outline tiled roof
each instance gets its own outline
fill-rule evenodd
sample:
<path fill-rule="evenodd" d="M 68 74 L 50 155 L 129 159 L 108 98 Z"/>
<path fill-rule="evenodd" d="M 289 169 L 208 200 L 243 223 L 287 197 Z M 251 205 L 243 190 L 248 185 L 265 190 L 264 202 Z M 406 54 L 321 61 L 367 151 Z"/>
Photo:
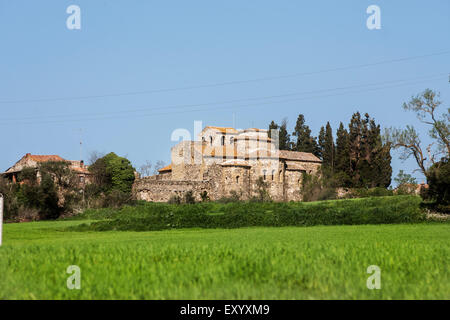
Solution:
<path fill-rule="evenodd" d="M 321 162 L 321 160 L 311 153 L 302 152 L 294 151 L 281 150 L 280 149 L 279 154 L 280 159 L 294 160 L 305 161 L 317 162 Z"/>
<path fill-rule="evenodd" d="M 41 162 L 58 161 L 66 161 L 66 160 L 57 155 L 32 155 L 29 153 L 28 152 L 25 156 L 25 157 L 37 162 Z"/>
<path fill-rule="evenodd" d="M 158 170 L 158 172 L 165 172 L 172 171 L 172 164 L 170 164 Z"/>

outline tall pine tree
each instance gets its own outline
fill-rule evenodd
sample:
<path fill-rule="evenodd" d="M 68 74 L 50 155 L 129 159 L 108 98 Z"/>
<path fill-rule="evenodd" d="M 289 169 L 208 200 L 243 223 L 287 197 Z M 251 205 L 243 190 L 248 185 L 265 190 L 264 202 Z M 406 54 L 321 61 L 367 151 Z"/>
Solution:
<path fill-rule="evenodd" d="M 273 121 L 271 121 L 270 125 L 269 123 L 268 137 L 271 138 L 271 131 L 273 130 L 277 130 L 279 129 L 279 125 L 277 124 Z"/>
<path fill-rule="evenodd" d="M 297 140 L 295 144 L 295 149 L 296 151 L 312 153 L 317 156 L 320 156 L 320 152 L 319 147 L 317 143 L 316 138 L 311 136 L 311 131 L 309 127 L 305 124 L 305 120 L 304 115 L 300 114 L 297 120 L 293 135 L 297 137 Z"/>
<path fill-rule="evenodd" d="M 336 134 L 336 140 L 335 163 L 335 179 L 338 186 L 351 187 L 350 174 L 350 168 L 349 145 L 349 133 L 344 127 L 343 123 L 341 121 Z"/>
<path fill-rule="evenodd" d="M 284 119 L 280 127 L 279 134 L 279 149 L 282 150 L 291 150 L 290 141 L 290 135 L 288 134 L 287 127 L 287 121 L 288 120 Z"/>
<path fill-rule="evenodd" d="M 319 156 L 318 156 L 322 161 L 322 167 L 324 167 L 324 163 L 323 158 L 325 147 L 325 128 L 322 126 L 320 130 L 318 138 Z"/>
<path fill-rule="evenodd" d="M 325 170 L 332 174 L 334 172 L 335 162 L 335 147 L 332 130 L 331 126 L 329 122 L 327 122 L 323 140 L 322 144 L 322 158 L 323 162 L 322 164 Z"/>
<path fill-rule="evenodd" d="M 346 172 L 351 181 L 349 186 L 359 188 L 388 187 L 391 181 L 392 168 L 390 164 L 391 160 L 390 151 L 390 146 L 382 143 L 380 126 L 376 124 L 374 120 L 366 113 L 363 119 L 358 111 L 352 117 L 349 125 L 348 146 L 349 165 Z"/>

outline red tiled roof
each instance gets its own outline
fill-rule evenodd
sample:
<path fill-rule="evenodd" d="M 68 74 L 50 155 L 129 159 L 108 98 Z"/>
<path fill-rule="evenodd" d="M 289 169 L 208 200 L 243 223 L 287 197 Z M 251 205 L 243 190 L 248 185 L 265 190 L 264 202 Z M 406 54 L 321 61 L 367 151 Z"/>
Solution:
<path fill-rule="evenodd" d="M 57 155 L 32 155 L 29 153 L 28 153 L 24 156 L 34 161 L 39 162 L 60 161 L 66 161 L 66 160 Z"/>

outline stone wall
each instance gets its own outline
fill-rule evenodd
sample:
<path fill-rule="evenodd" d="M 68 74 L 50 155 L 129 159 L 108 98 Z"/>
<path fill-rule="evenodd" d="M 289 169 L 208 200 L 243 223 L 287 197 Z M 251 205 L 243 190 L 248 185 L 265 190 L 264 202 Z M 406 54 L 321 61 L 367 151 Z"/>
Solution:
<path fill-rule="evenodd" d="M 192 191 L 194 196 L 197 201 L 201 200 L 200 194 L 204 191 L 209 191 L 210 186 L 207 181 L 181 181 L 159 180 L 144 178 L 136 181 L 133 187 L 133 194 L 137 200 L 143 200 L 153 202 L 167 202 L 173 196 L 178 196 L 183 197 L 188 191 Z"/>
<path fill-rule="evenodd" d="M 257 181 L 262 177 L 267 186 L 267 190 L 272 200 L 277 201 L 302 201 L 302 193 L 301 193 L 303 174 L 308 173 L 315 174 L 320 164 L 314 163 L 301 163 L 301 170 L 286 169 L 287 165 L 282 161 L 277 168 L 270 166 L 266 161 L 252 161 L 252 166 L 228 165 L 215 164 L 207 165 L 183 164 L 177 175 L 167 173 L 136 180 L 133 189 L 135 197 L 139 200 L 158 202 L 166 202 L 173 196 L 183 197 L 186 192 L 191 191 L 197 200 L 201 200 L 200 193 L 206 191 L 210 200 L 218 200 L 225 197 L 230 197 L 234 192 L 238 194 L 241 200 L 247 200 L 258 195 Z"/>

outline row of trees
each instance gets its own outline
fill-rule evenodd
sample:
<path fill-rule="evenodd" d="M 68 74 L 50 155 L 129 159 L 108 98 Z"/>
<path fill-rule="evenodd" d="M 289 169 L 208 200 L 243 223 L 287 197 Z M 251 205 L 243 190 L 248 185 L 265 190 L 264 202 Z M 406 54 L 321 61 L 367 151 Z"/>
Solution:
<path fill-rule="evenodd" d="M 410 101 L 403 104 L 403 110 L 414 112 L 422 124 L 428 128 L 429 144 L 424 144 L 414 126 L 408 125 L 404 128 L 386 128 L 382 135 L 380 127 L 367 113 L 362 117 L 359 111 L 353 114 L 347 128 L 341 122 L 336 132 L 336 140 L 333 136 L 333 131 L 329 122 L 321 128 L 317 138 L 311 135 L 311 130 L 305 123 L 305 118 L 301 113 L 298 117 L 292 136 L 288 133 L 286 119 L 279 125 L 272 121 L 269 126 L 269 130 L 274 129 L 279 130 L 279 149 L 284 150 L 292 150 L 313 153 L 323 161 L 322 170 L 322 176 L 327 180 L 325 184 L 334 187 L 340 186 L 357 188 L 388 187 L 391 182 L 391 149 L 401 151 L 400 159 L 404 160 L 413 158 L 422 174 L 427 178 L 428 188 L 422 192 L 422 197 L 436 209 L 450 213 L 450 107 L 440 113 L 439 107 L 443 104 L 439 99 L 439 93 L 427 89 L 420 94 L 412 97 Z M 412 176 L 401 171 L 396 180 L 398 185 L 405 185 L 417 182 Z"/>
<path fill-rule="evenodd" d="M 346 129 L 341 121 L 334 140 L 332 127 L 329 122 L 321 127 L 318 137 L 312 136 L 310 127 L 305 123 L 305 118 L 303 114 L 299 115 L 291 138 L 287 130 L 287 121 L 283 120 L 280 126 L 273 121 L 269 124 L 269 131 L 273 129 L 279 130 L 279 149 L 313 153 L 323 161 L 322 168 L 323 175 L 335 186 L 361 188 L 386 187 L 390 186 L 392 171 L 391 164 L 390 143 L 382 143 L 381 127 L 366 113 L 362 118 L 360 112 L 355 112 L 352 117 Z"/>

